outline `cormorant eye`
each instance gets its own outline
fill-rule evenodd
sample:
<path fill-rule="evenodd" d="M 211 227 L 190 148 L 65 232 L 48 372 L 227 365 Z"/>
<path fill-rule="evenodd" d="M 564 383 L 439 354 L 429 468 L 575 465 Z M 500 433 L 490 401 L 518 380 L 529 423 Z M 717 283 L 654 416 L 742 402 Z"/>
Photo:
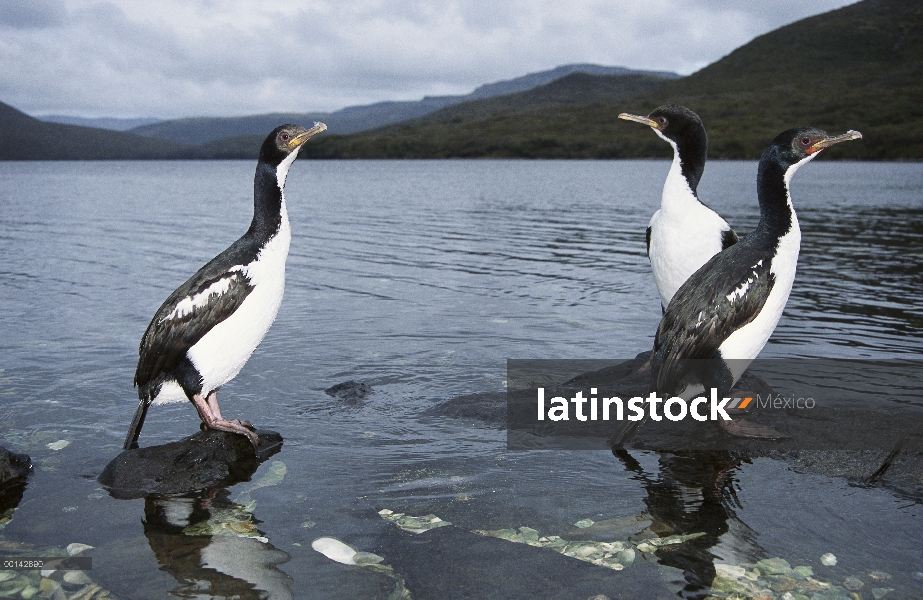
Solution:
<path fill-rule="evenodd" d="M 280 137 L 280 140 L 284 142 L 288 142 L 291 138 L 290 134 L 286 132 L 282 132 L 279 137 Z"/>
<path fill-rule="evenodd" d="M 664 126 L 667 124 L 667 120 L 665 117 L 661 116 L 657 118 L 657 122 L 661 125 Z"/>
<path fill-rule="evenodd" d="M 801 144 L 804 146 L 810 146 L 811 141 L 809 137 L 806 136 L 801 139 Z"/>

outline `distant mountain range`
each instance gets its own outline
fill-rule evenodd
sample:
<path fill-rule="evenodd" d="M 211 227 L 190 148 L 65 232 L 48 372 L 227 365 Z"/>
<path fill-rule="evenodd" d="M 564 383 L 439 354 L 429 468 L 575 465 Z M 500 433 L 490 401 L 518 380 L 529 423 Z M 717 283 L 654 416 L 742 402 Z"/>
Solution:
<path fill-rule="evenodd" d="M 539 87 L 576 72 L 600 75 L 646 75 L 666 80 L 679 78 L 676 73 L 653 71 L 637 71 L 621 67 L 610 67 L 588 64 L 565 65 L 548 71 L 530 74 L 514 79 L 480 86 L 470 94 L 426 97 L 419 101 L 391 101 L 359 106 L 352 106 L 333 112 L 295 113 L 283 113 L 221 118 L 189 118 L 166 121 L 131 128 L 132 133 L 181 143 L 197 145 L 225 138 L 247 135 L 264 135 L 280 123 L 307 123 L 322 120 L 331 132 L 339 134 L 351 134 L 423 116 L 446 107 L 474 100 L 514 93 Z"/>
<path fill-rule="evenodd" d="M 118 131 L 127 131 L 137 127 L 158 123 L 164 121 L 163 119 L 153 118 L 111 118 L 107 117 L 93 118 L 89 118 L 61 115 L 46 115 L 37 118 L 42 121 L 47 122 L 81 126 Z"/>
<path fill-rule="evenodd" d="M 154 122 L 124 130 L 128 120 L 119 119 L 99 120 L 56 116 L 57 122 L 41 121 L 0 102 L 0 160 L 151 158 L 255 158 L 260 143 L 268 131 L 285 122 L 306 123 L 322 119 L 331 131 L 346 133 L 363 131 L 429 114 L 446 107 L 525 91 L 533 94 L 532 102 L 547 103 L 541 89 L 574 73 L 593 73 L 612 78 L 609 89 L 616 90 L 623 84 L 629 89 L 637 89 L 639 77 L 648 82 L 647 87 L 659 85 L 679 77 L 675 72 L 645 71 L 585 64 L 575 64 L 481 86 L 469 95 L 428 97 L 420 101 L 384 102 L 369 105 L 348 107 L 332 113 L 284 113 L 224 118 L 193 118 Z M 581 102 L 579 89 L 569 93 L 553 87 L 548 89 L 562 102 Z M 86 126 L 94 122 L 122 130 L 117 132 Z"/>
<path fill-rule="evenodd" d="M 671 155 L 671 149 L 646 128 L 616 119 L 621 111 L 645 114 L 661 104 L 673 103 L 688 106 L 703 118 L 709 135 L 709 157 L 757 158 L 775 134 L 794 126 L 811 125 L 839 134 L 854 128 L 864 133 L 863 141 L 828 149 L 829 156 L 882 159 L 923 159 L 923 0 L 866 0 L 840 9 L 798 21 L 761 36 L 692 75 L 670 81 L 627 98 L 613 98 L 611 102 L 590 101 L 535 110 L 512 106 L 501 112 L 471 110 L 476 103 L 459 104 L 410 121 L 348 136 L 327 136 L 303 151 L 306 156 L 337 158 L 474 157 L 615 158 Z"/>
<path fill-rule="evenodd" d="M 670 148 L 644 127 L 616 119 L 621 111 L 645 114 L 662 103 L 684 104 L 700 114 L 708 127 L 710 157 L 756 158 L 776 133 L 795 125 L 814 125 L 836 133 L 855 128 L 865 134 L 862 143 L 840 145 L 828 151 L 834 157 L 923 160 L 923 0 L 864 0 L 853 5 L 793 23 L 759 37 L 697 73 L 681 78 L 671 73 L 634 71 L 616 67 L 572 65 L 482 86 L 469 95 L 428 97 L 416 102 L 385 102 L 327 113 L 257 115 L 252 117 L 183 119 L 143 125 L 124 132 L 42 122 L 0 102 L 0 159 L 161 158 L 253 158 L 265 134 L 281 122 L 325 121 L 330 129 L 307 145 L 300 156 L 319 158 L 537 157 L 558 158 L 614 158 L 670 155 Z"/>

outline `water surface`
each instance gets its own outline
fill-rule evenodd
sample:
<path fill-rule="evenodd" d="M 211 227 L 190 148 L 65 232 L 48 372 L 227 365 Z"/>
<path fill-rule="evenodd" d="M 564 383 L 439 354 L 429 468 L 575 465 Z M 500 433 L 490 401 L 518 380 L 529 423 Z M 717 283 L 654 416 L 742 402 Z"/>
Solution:
<path fill-rule="evenodd" d="M 923 532 L 919 504 L 888 489 L 854 487 L 841 478 L 796 474 L 782 461 L 691 463 L 679 457 L 639 454 L 635 471 L 607 452 L 507 452 L 504 430 L 479 421 L 421 417 L 426 408 L 461 394 L 504 391 L 506 358 L 628 358 L 650 347 L 661 310 L 644 250 L 644 229 L 657 205 L 668 161 L 298 161 L 289 175 L 286 192 L 293 233 L 286 294 L 277 322 L 239 377 L 220 391 L 222 411 L 283 434 L 284 450 L 261 467 L 254 480 L 285 463 L 282 482 L 249 491 L 248 483 L 189 497 L 122 501 L 111 498 L 95 479 L 118 452 L 137 400 L 131 384 L 140 336 L 165 296 L 244 231 L 252 213 L 250 161 L 0 163 L 0 444 L 31 456 L 36 467 L 12 520 L 0 532 L 0 541 L 62 547 L 74 541 L 95 545 L 93 578 L 122 598 L 206 595 L 224 597 L 387 598 L 396 580 L 368 570 L 336 564 L 310 549 L 313 539 L 328 535 L 386 557 L 414 597 L 470 597 L 459 571 L 502 588 L 544 576 L 529 552 L 551 552 L 503 542 L 513 564 L 484 565 L 484 555 L 465 550 L 465 532 L 527 526 L 548 534 L 572 530 L 575 521 L 650 515 L 677 533 L 708 532 L 710 545 L 607 572 L 597 592 L 613 597 L 694 595 L 712 556 L 729 563 L 775 557 L 813 567 L 817 577 L 838 584 L 851 575 L 902 598 L 923 595 L 919 542 Z M 923 330 L 923 164 L 824 162 L 823 158 L 798 171 L 792 193 L 804 236 L 798 273 L 788 308 L 762 357 L 911 358 L 919 355 Z M 755 162 L 712 162 L 705 172 L 699 195 L 743 234 L 756 224 Z M 142 445 L 162 444 L 198 431 L 198 420 L 190 404 L 152 408 L 140 440 Z M 265 542 L 249 538 L 184 536 L 182 526 L 234 511 L 254 500 L 249 509 Z M 385 508 L 416 515 L 435 513 L 459 528 L 451 535 L 434 530 L 411 539 L 375 514 Z M 372 384 L 372 394 L 352 404 L 323 394 L 325 388 L 350 379 Z M 440 557 L 450 535 L 463 536 L 439 564 L 413 554 L 417 545 Z M 868 579 L 873 570 L 893 576 L 885 586 Z M 825 551 L 839 557 L 836 568 L 818 563 Z M 62 439 L 70 443 L 59 451 L 47 446 Z M 565 568 L 556 580 L 578 577 Z"/>

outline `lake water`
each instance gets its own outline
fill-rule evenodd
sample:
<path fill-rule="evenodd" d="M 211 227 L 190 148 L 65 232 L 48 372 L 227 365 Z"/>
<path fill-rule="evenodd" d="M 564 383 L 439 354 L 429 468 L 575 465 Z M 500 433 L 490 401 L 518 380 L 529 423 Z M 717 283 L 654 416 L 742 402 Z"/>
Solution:
<path fill-rule="evenodd" d="M 222 412 L 282 433 L 284 448 L 260 467 L 250 483 L 178 498 L 114 500 L 95 479 L 118 452 L 137 402 L 132 384 L 139 338 L 157 307 L 172 290 L 244 231 L 252 214 L 252 162 L 0 162 L 0 445 L 31 456 L 35 468 L 12 519 L 0 528 L 0 550 L 11 552 L 89 543 L 93 580 L 120 598 L 209 597 L 246 598 L 551 598 L 703 596 L 716 562 L 736 564 L 776 558 L 812 568 L 816 580 L 843 588 L 861 581 L 860 597 L 923 597 L 923 515 L 919 501 L 881 487 L 858 487 L 841 478 L 795 473 L 785 462 L 766 459 L 717 463 L 638 452 L 633 472 L 609 452 L 507 452 L 505 430 L 476 420 L 423 416 L 423 411 L 457 395 L 504 391 L 507 358 L 628 358 L 650 348 L 661 311 L 645 251 L 644 230 L 659 201 L 667 161 L 298 161 L 289 175 L 286 192 L 293 233 L 285 298 L 276 323 L 238 378 L 221 390 Z M 822 158 L 798 171 L 792 193 L 804 236 L 798 273 L 786 312 L 762 357 L 912 358 L 923 349 L 923 163 L 828 163 Z M 706 533 L 700 540 L 639 557 L 621 572 L 471 531 L 526 527 L 575 539 L 627 539 L 624 521 L 633 518 L 660 535 Z M 712 162 L 707 167 L 699 194 L 741 233 L 757 221 L 754 162 Z M 199 430 L 194 408 L 186 403 L 152 408 L 140 440 L 142 447 L 176 440 Z M 382 556 L 392 570 L 338 564 L 311 549 L 311 542 L 324 535 Z M 433 513 L 454 525 L 412 536 L 377 515 L 383 508 L 416 516 Z M 247 535 L 186 535 L 182 527 L 210 520 L 217 529 L 235 519 L 257 527 Z M 322 390 L 345 380 L 366 381 L 374 391 L 356 403 L 329 397 Z M 575 523 L 587 519 L 606 524 L 581 535 Z M 819 562 L 825 552 L 837 555 L 836 567 Z"/>

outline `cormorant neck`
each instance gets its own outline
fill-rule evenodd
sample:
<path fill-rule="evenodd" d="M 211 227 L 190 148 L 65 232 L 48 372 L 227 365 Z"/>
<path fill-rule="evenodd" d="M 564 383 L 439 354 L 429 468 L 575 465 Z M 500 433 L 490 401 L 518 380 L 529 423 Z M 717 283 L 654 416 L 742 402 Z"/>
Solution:
<path fill-rule="evenodd" d="M 283 192 L 284 182 L 284 173 L 281 183 L 279 177 L 278 168 L 260 160 L 257 166 L 254 181 L 254 214 L 248 234 L 255 236 L 260 240 L 267 240 L 278 232 L 282 223 L 285 211 L 285 201 Z"/>
<path fill-rule="evenodd" d="M 757 226 L 757 231 L 761 231 L 777 237 L 784 235 L 794 227 L 798 226 L 790 195 L 789 184 L 791 178 L 800 166 L 811 160 L 815 156 L 811 154 L 797 163 L 786 166 L 777 154 L 777 150 L 771 149 L 764 154 L 759 164 L 757 185 L 760 210 L 760 220 Z"/>
<path fill-rule="evenodd" d="M 707 139 L 703 132 L 701 136 L 697 135 L 688 135 L 680 136 L 678 141 L 668 138 L 655 129 L 656 133 L 674 148 L 674 163 L 678 163 L 681 172 L 693 194 L 697 194 L 697 187 L 703 174 L 707 156 Z"/>

